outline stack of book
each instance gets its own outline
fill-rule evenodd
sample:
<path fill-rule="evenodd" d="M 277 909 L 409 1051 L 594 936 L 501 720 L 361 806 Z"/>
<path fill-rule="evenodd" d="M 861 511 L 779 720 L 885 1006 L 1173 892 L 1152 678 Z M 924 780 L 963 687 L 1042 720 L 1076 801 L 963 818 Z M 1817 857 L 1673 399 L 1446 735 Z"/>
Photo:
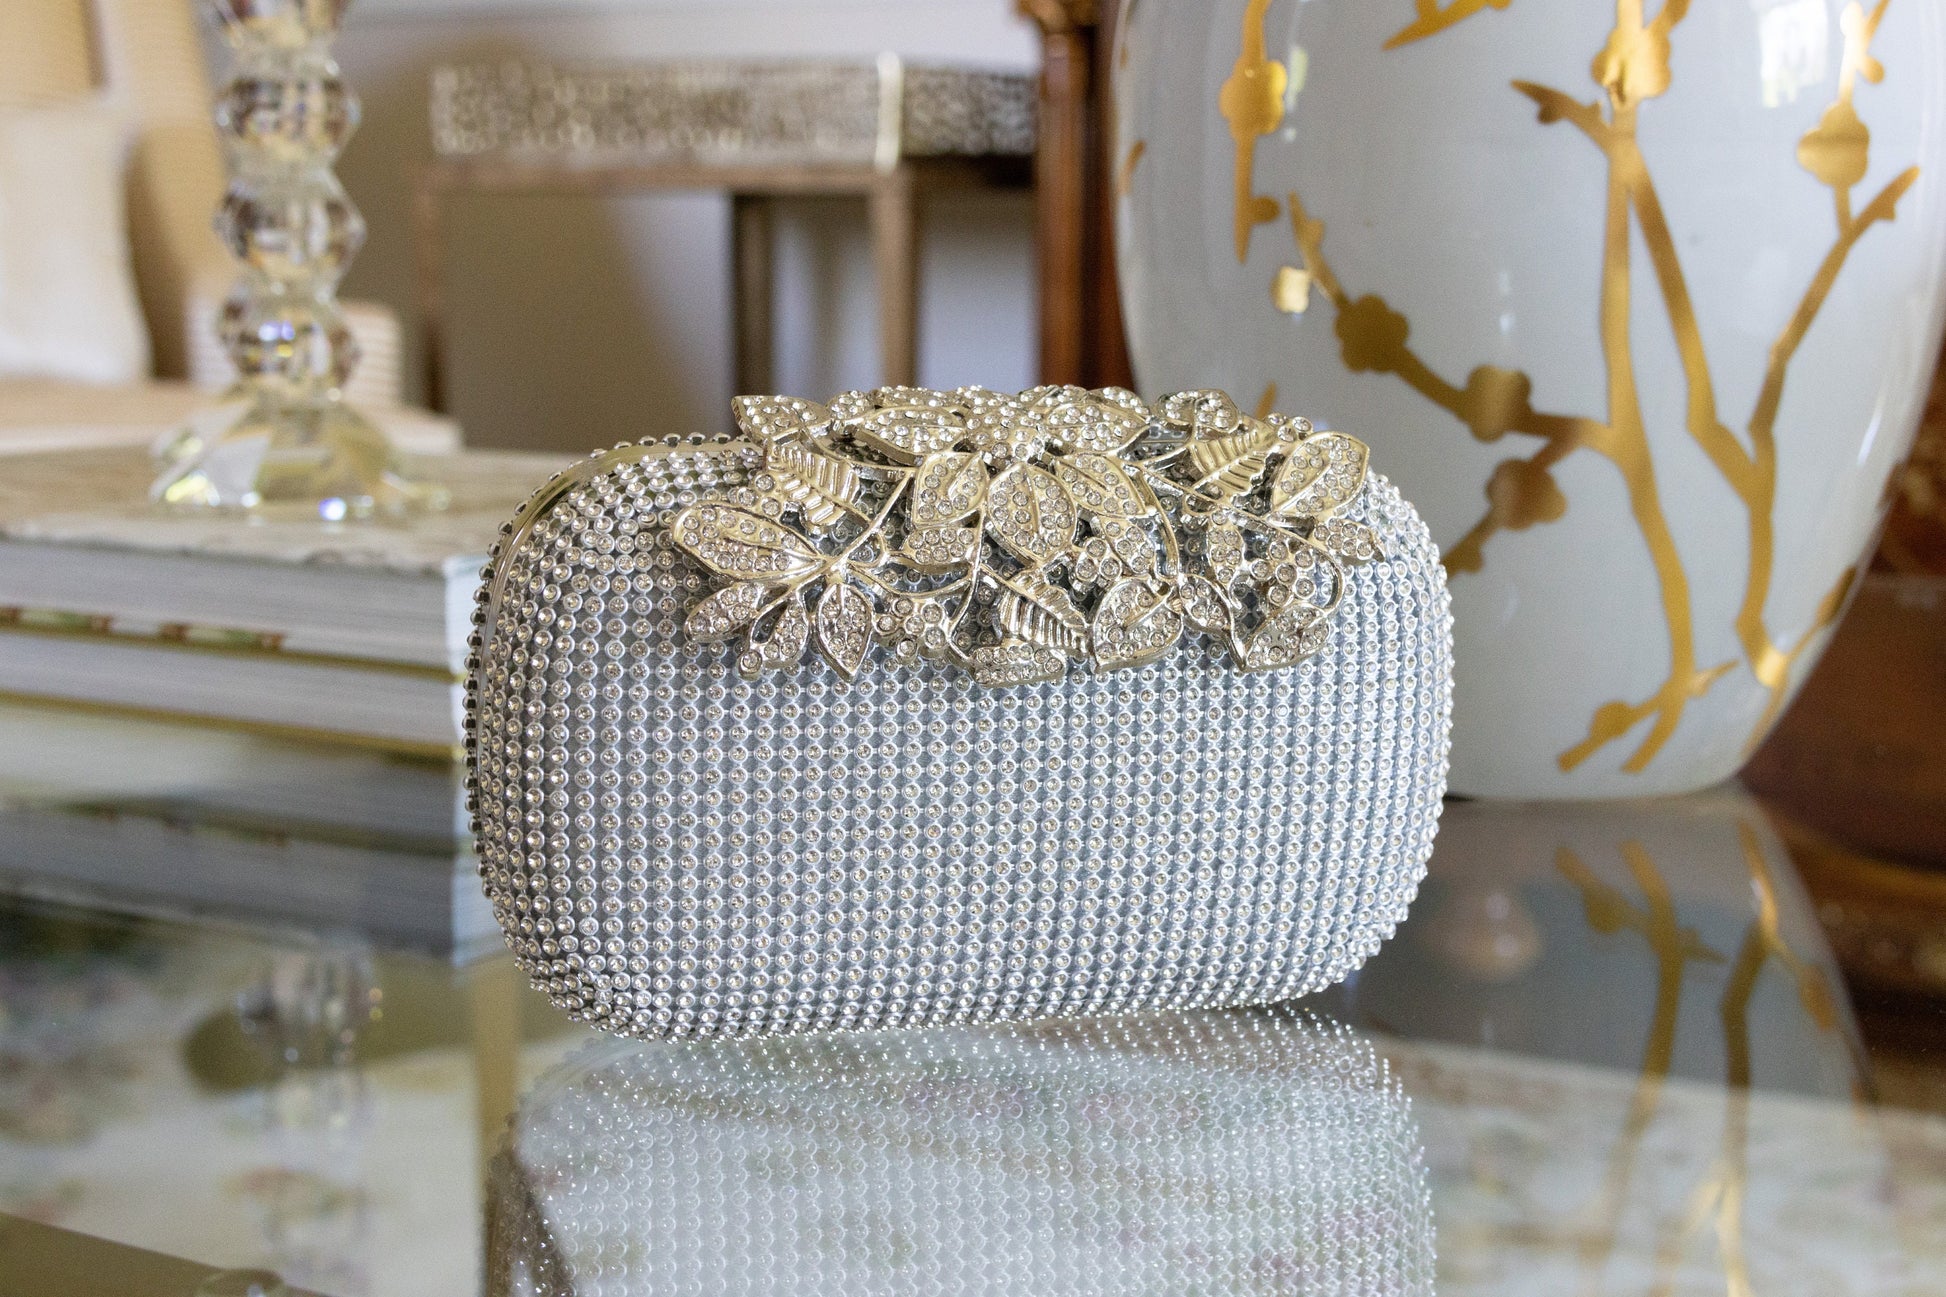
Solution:
<path fill-rule="evenodd" d="M 401 524 L 290 522 L 160 513 L 145 498 L 153 467 L 139 450 L 13 455 L 0 460 L 0 698 L 182 719 L 375 746 L 389 751 L 450 759 L 462 743 L 463 666 L 480 570 L 500 526 L 562 463 L 553 457 L 472 452 L 423 460 L 423 471 L 451 486 L 452 509 Z"/>
<path fill-rule="evenodd" d="M 0 704 L 0 892 L 134 914 L 352 932 L 381 944 L 462 961 L 501 948 L 499 933 L 477 879 L 477 863 L 467 838 L 462 769 L 449 761 L 402 756 L 352 746 L 295 741 L 232 729 L 105 715 L 80 716 L 39 706 Z"/>

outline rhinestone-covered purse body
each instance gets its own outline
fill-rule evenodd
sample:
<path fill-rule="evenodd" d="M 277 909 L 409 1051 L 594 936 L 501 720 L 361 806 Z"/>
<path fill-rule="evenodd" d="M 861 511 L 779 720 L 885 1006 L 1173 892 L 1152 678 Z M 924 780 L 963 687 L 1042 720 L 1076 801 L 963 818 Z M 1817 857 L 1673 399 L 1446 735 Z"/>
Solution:
<path fill-rule="evenodd" d="M 718 575 L 678 533 L 714 501 L 747 497 L 767 452 L 749 441 L 619 448 L 579 466 L 536 495 L 489 567 L 469 703 L 475 815 L 482 880 L 517 959 L 555 1003 L 579 1020 L 639 1038 L 694 1038 L 1274 1002 L 1318 990 L 1356 970 L 1407 913 L 1431 849 L 1444 789 L 1451 703 L 1451 620 L 1443 575 L 1425 524 L 1382 477 L 1369 476 L 1338 518 L 1368 526 L 1381 560 L 1345 566 L 1328 638 L 1284 670 L 1246 670 L 1190 638 L 1128 670 L 1070 664 L 1063 679 L 991 689 L 935 654 L 849 679 L 817 658 L 744 679 L 752 654 L 693 633 Z"/>

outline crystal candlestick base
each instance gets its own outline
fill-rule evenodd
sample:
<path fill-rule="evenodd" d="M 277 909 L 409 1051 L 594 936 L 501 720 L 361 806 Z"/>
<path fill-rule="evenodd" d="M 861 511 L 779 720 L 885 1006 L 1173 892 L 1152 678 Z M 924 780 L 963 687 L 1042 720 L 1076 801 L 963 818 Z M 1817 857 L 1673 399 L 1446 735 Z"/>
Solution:
<path fill-rule="evenodd" d="M 350 0 L 205 0 L 234 54 L 231 77 L 218 96 L 214 119 L 225 140 L 231 178 L 215 218 L 216 230 L 243 269 L 217 326 L 239 378 L 220 403 L 195 415 L 161 453 L 163 471 L 152 487 L 152 498 L 169 506 L 289 513 L 338 520 L 442 508 L 447 493 L 405 471 L 383 431 L 344 400 L 344 386 L 358 361 L 358 349 L 335 300 L 337 287 L 364 238 L 365 224 L 331 169 L 358 122 L 358 102 L 345 85 L 329 49 Z"/>

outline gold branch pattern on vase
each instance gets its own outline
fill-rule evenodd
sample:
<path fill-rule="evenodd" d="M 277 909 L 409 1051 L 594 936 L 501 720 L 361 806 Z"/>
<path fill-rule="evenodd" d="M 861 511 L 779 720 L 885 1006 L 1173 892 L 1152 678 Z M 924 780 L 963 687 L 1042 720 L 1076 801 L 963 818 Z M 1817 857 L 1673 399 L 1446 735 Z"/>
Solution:
<path fill-rule="evenodd" d="M 1536 82 L 1515 81 L 1512 88 L 1535 103 L 1541 124 L 1571 126 L 1602 154 L 1606 170 L 1598 322 L 1609 401 L 1599 416 L 1536 410 L 1531 377 L 1523 371 L 1481 364 L 1458 383 L 1432 369 L 1411 346 L 1409 319 L 1379 295 L 1354 293 L 1341 282 L 1325 251 L 1325 225 L 1293 191 L 1285 201 L 1298 264 L 1279 267 L 1269 287 L 1276 308 L 1300 315 L 1317 294 L 1332 308 L 1343 363 L 1354 372 L 1393 375 L 1489 444 L 1512 434 L 1538 442 L 1536 450 L 1501 461 L 1485 483 L 1486 508 L 1478 523 L 1446 552 L 1452 574 L 1481 570 L 1494 535 L 1560 521 L 1570 506 L 1551 470 L 1569 455 L 1588 450 L 1608 461 L 1622 478 L 1633 520 L 1652 564 L 1670 647 L 1666 677 L 1646 698 L 1605 702 L 1594 711 L 1585 737 L 1558 754 L 1559 767 L 1572 771 L 1602 749 L 1643 730 L 1622 768 L 1634 774 L 1645 770 L 1678 729 L 1687 706 L 1734 669 L 1745 668 L 1768 695 L 1768 706 L 1748 742 L 1760 740 L 1780 710 L 1795 662 L 1840 612 L 1855 573 L 1847 571 L 1824 596 L 1806 628 L 1781 640 L 1769 626 L 1767 607 L 1774 575 L 1778 465 L 1776 429 L 1789 367 L 1856 244 L 1874 225 L 1890 221 L 1920 170 L 1910 166 L 1857 208 L 1852 193 L 1866 176 L 1871 134 L 1853 103 L 1858 82 L 1878 83 L 1885 70 L 1870 48 L 1890 0 L 1847 6 L 1841 17 L 1843 52 L 1837 96 L 1797 147 L 1797 163 L 1830 191 L 1836 227 L 1833 240 L 1771 347 L 1760 390 L 1741 436 L 1725 423 L 1677 242 L 1637 135 L 1638 117 L 1671 83 L 1670 48 L 1690 8 L 1688 0 L 1665 0 L 1651 17 L 1643 0 L 1616 0 L 1614 28 L 1589 68 L 1600 94 L 1589 102 Z M 1648 268 L 1680 358 L 1686 393 L 1686 431 L 1743 505 L 1748 529 L 1748 569 L 1734 629 L 1740 656 L 1724 662 L 1699 663 L 1689 578 L 1663 506 L 1641 401 L 1631 335 L 1637 277 L 1631 243 L 1637 235 L 1648 252 Z M 1252 0 L 1243 17 L 1242 53 L 1218 103 L 1236 143 L 1236 231 L 1240 262 L 1275 201 L 1256 195 L 1255 143 L 1282 123 L 1285 70 L 1266 54 L 1265 3 Z M 1417 0 L 1415 21 L 1387 42 L 1387 49 L 1422 40 L 1510 0 Z"/>
<path fill-rule="evenodd" d="M 700 643 L 745 639 L 736 664 L 745 677 L 796 667 L 812 645 L 846 681 L 859 676 L 876 641 L 902 666 L 924 658 L 958 666 L 988 688 L 1062 680 L 1072 660 L 1102 672 L 1151 664 L 1195 631 L 1209 637 L 1245 671 L 1292 667 L 1326 646 L 1351 566 L 1384 560 L 1377 531 L 1347 513 L 1365 490 L 1368 454 L 1362 442 L 1282 415 L 1247 416 L 1221 391 L 1179 392 L 1152 407 L 1125 389 L 1036 388 L 1016 395 L 969 387 L 947 393 L 905 387 L 842 395 L 825 405 L 788 397 L 739 397 L 736 422 L 763 457 L 749 484 L 681 510 L 672 523 L 672 542 L 719 583 L 688 611 L 686 633 Z"/>
<path fill-rule="evenodd" d="M 1451 0 L 1442 7 L 1437 0 L 1415 0 L 1415 19 L 1386 41 L 1384 48 L 1388 50 L 1428 38 L 1488 9 L 1505 10 L 1513 0 Z"/>

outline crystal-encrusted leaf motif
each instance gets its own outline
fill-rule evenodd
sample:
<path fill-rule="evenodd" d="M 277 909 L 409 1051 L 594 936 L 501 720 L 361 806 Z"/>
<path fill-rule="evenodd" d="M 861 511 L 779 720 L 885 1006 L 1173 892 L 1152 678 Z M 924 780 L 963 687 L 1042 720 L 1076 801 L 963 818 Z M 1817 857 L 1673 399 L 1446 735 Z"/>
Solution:
<path fill-rule="evenodd" d="M 752 440 L 760 444 L 773 442 L 800 434 L 815 437 L 828 431 L 835 415 L 827 406 L 799 398 L 776 396 L 739 396 L 733 402 L 733 415 L 740 430 Z"/>
<path fill-rule="evenodd" d="M 945 573 L 970 564 L 977 554 L 981 535 L 979 527 L 950 525 L 945 527 L 915 528 L 907 533 L 900 551 L 918 571 L 933 574 Z"/>
<path fill-rule="evenodd" d="M 1271 493 L 1271 512 L 1280 517 L 1297 515 L 1323 518 L 1353 501 L 1362 489 L 1368 466 L 1368 450 L 1361 442 L 1339 433 L 1327 432 L 1310 436 L 1292 448 L 1273 481 Z"/>
<path fill-rule="evenodd" d="M 1306 604 L 1323 612 L 1334 608 L 1342 597 L 1344 577 L 1342 570 L 1326 549 L 1307 541 L 1281 537 L 1271 544 L 1263 562 L 1267 573 L 1262 596 L 1266 605 L 1273 613 L 1295 604 Z"/>
<path fill-rule="evenodd" d="M 735 667 L 747 679 L 801 660 L 813 640 L 840 675 L 857 676 L 883 638 L 895 663 L 952 662 L 991 687 L 1060 679 L 1070 658 L 1106 671 L 1151 662 L 1193 630 L 1213 638 L 1249 670 L 1288 666 L 1325 646 L 1353 565 L 1384 560 L 1376 524 L 1340 517 L 1365 488 L 1366 452 L 1357 442 L 1280 415 L 1252 419 L 1219 391 L 1183 392 L 1151 408 L 1131 391 L 1050 385 L 1014 395 L 971 386 L 947 394 L 900 386 L 843 394 L 823 406 L 781 397 L 740 399 L 736 412 L 754 451 L 740 456 L 723 494 L 678 512 L 669 524 L 674 545 L 719 579 L 693 606 L 687 629 L 698 643 L 748 636 Z"/>
<path fill-rule="evenodd" d="M 963 414 L 964 410 L 956 404 L 955 399 L 934 390 L 907 385 L 888 385 L 874 389 L 870 394 L 870 398 L 879 409 L 887 409 L 898 407 L 921 407 L 945 410 L 955 410 Z"/>
<path fill-rule="evenodd" d="M 834 668 L 847 680 L 855 679 L 864 662 L 872 641 L 873 605 L 868 597 L 848 584 L 834 579 L 828 581 L 816 612 L 816 631 L 821 651 Z"/>
<path fill-rule="evenodd" d="M 1240 666 L 1249 671 L 1277 669 L 1294 665 L 1320 651 L 1328 641 L 1330 624 L 1324 611 L 1306 604 L 1293 604 L 1284 611 L 1266 619 L 1247 640 Z"/>
<path fill-rule="evenodd" d="M 1004 688 L 1036 683 L 1059 681 L 1065 676 L 1067 658 L 1057 650 L 1015 641 L 975 649 L 968 657 L 969 669 L 978 683 L 988 688 Z"/>
<path fill-rule="evenodd" d="M 834 418 L 842 423 L 853 423 L 870 415 L 877 407 L 873 396 L 869 393 L 854 390 L 842 393 L 825 403 Z"/>
<path fill-rule="evenodd" d="M 790 598 L 778 614 L 767 638 L 759 642 L 753 640 L 752 647 L 759 655 L 764 669 L 779 670 L 789 668 L 801 661 L 808 646 L 810 631 L 810 618 L 801 594 Z"/>
<path fill-rule="evenodd" d="M 798 443 L 774 442 L 766 450 L 765 474 L 771 479 L 770 489 L 781 498 L 797 505 L 806 524 L 814 530 L 828 530 L 846 517 L 859 495 L 861 482 L 857 469 L 851 464 Z"/>
<path fill-rule="evenodd" d="M 1132 409 L 1122 403 L 1120 396 L 1131 396 L 1120 389 L 1105 389 L 1103 393 L 1093 393 L 1077 388 L 1060 388 L 1038 401 L 1034 407 L 1051 438 L 1067 452 L 1117 453 L 1138 439 L 1148 427 L 1150 420 L 1146 407 Z"/>
<path fill-rule="evenodd" d="M 1077 452 L 1060 458 L 1055 467 L 1056 477 L 1067 489 L 1084 516 L 1128 519 L 1145 516 L 1151 509 L 1148 494 L 1117 460 L 1106 454 L 1094 452 Z"/>
<path fill-rule="evenodd" d="M 1234 612 L 1226 595 L 1212 582 L 1204 577 L 1193 574 L 1183 577 L 1180 593 L 1183 612 L 1189 624 L 1202 632 L 1222 636 L 1228 636 L 1234 623 Z"/>
<path fill-rule="evenodd" d="M 929 455 L 952 449 L 966 434 L 966 420 L 959 411 L 912 405 L 878 409 L 860 420 L 853 434 L 857 440 L 899 464 L 916 464 Z"/>
<path fill-rule="evenodd" d="M 1059 480 L 1042 468 L 1016 462 L 991 481 L 988 492 L 988 534 L 1025 565 L 1036 565 L 1063 553 L 1072 542 L 1078 521 L 1074 501 Z"/>
<path fill-rule="evenodd" d="M 919 465 L 913 484 L 908 516 L 908 524 L 915 529 L 934 528 L 957 522 L 975 512 L 986 499 L 989 477 L 986 465 L 977 455 L 967 452 L 941 452 L 926 457 Z"/>
<path fill-rule="evenodd" d="M 1021 410 L 1027 408 L 1018 396 L 979 386 L 968 386 L 956 389 L 951 395 L 953 400 L 971 416 L 995 409 Z"/>
<path fill-rule="evenodd" d="M 1332 554 L 1339 562 L 1353 565 L 1381 561 L 1385 556 L 1376 531 L 1367 524 L 1347 518 L 1332 518 L 1318 526 L 1312 533 L 1312 539 Z"/>
<path fill-rule="evenodd" d="M 1067 593 L 1036 572 L 1029 572 L 1012 579 L 1000 603 L 997 619 L 1002 630 L 1014 638 L 1084 658 L 1089 650 L 1088 622 Z"/>
<path fill-rule="evenodd" d="M 1211 575 L 1218 585 L 1227 588 L 1235 585 L 1248 573 L 1248 562 L 1242 530 L 1233 522 L 1219 518 L 1209 522 L 1205 528 L 1204 541 L 1205 562 Z"/>
<path fill-rule="evenodd" d="M 1090 629 L 1097 669 L 1110 670 L 1137 667 L 1156 660 L 1174 646 L 1182 634 L 1185 615 L 1170 602 L 1168 589 L 1160 584 L 1129 579 L 1111 588 L 1098 605 Z"/>
<path fill-rule="evenodd" d="M 716 592 L 697 603 L 687 615 L 684 626 L 685 634 L 694 641 L 707 644 L 719 643 L 732 637 L 756 618 L 772 594 L 771 587 L 755 583 L 737 583 Z"/>
<path fill-rule="evenodd" d="M 1132 520 L 1117 518 L 1097 518 L 1093 524 L 1100 538 L 1106 541 L 1110 550 L 1128 574 L 1139 577 L 1149 577 L 1157 574 L 1158 566 L 1156 550 L 1148 532 L 1142 525 Z"/>
<path fill-rule="evenodd" d="M 1242 418 L 1241 411 L 1226 393 L 1213 389 L 1199 389 L 1174 394 L 1164 398 L 1161 404 L 1162 420 L 1170 426 L 1201 437 L 1220 436 L 1233 430 Z"/>
<path fill-rule="evenodd" d="M 1106 538 L 1101 536 L 1093 536 L 1082 542 L 1076 549 L 1070 560 L 1070 576 L 1073 586 L 1080 591 L 1113 584 L 1124 575 L 1121 561 Z"/>
<path fill-rule="evenodd" d="M 782 582 L 811 574 L 823 566 L 826 560 L 808 541 L 777 521 L 738 507 L 713 502 L 688 506 L 677 515 L 671 532 L 676 545 L 714 573 L 737 580 Z"/>
<path fill-rule="evenodd" d="M 1254 487 L 1268 467 L 1270 456 L 1280 445 L 1280 429 L 1266 422 L 1250 420 L 1237 432 L 1190 442 L 1188 456 L 1196 471 L 1195 487 L 1226 503 Z"/>
<path fill-rule="evenodd" d="M 1148 403 L 1136 393 L 1126 388 L 1112 386 L 1095 390 L 1092 395 L 1103 404 L 1132 415 L 1145 425 L 1153 419 L 1153 414 Z"/>

